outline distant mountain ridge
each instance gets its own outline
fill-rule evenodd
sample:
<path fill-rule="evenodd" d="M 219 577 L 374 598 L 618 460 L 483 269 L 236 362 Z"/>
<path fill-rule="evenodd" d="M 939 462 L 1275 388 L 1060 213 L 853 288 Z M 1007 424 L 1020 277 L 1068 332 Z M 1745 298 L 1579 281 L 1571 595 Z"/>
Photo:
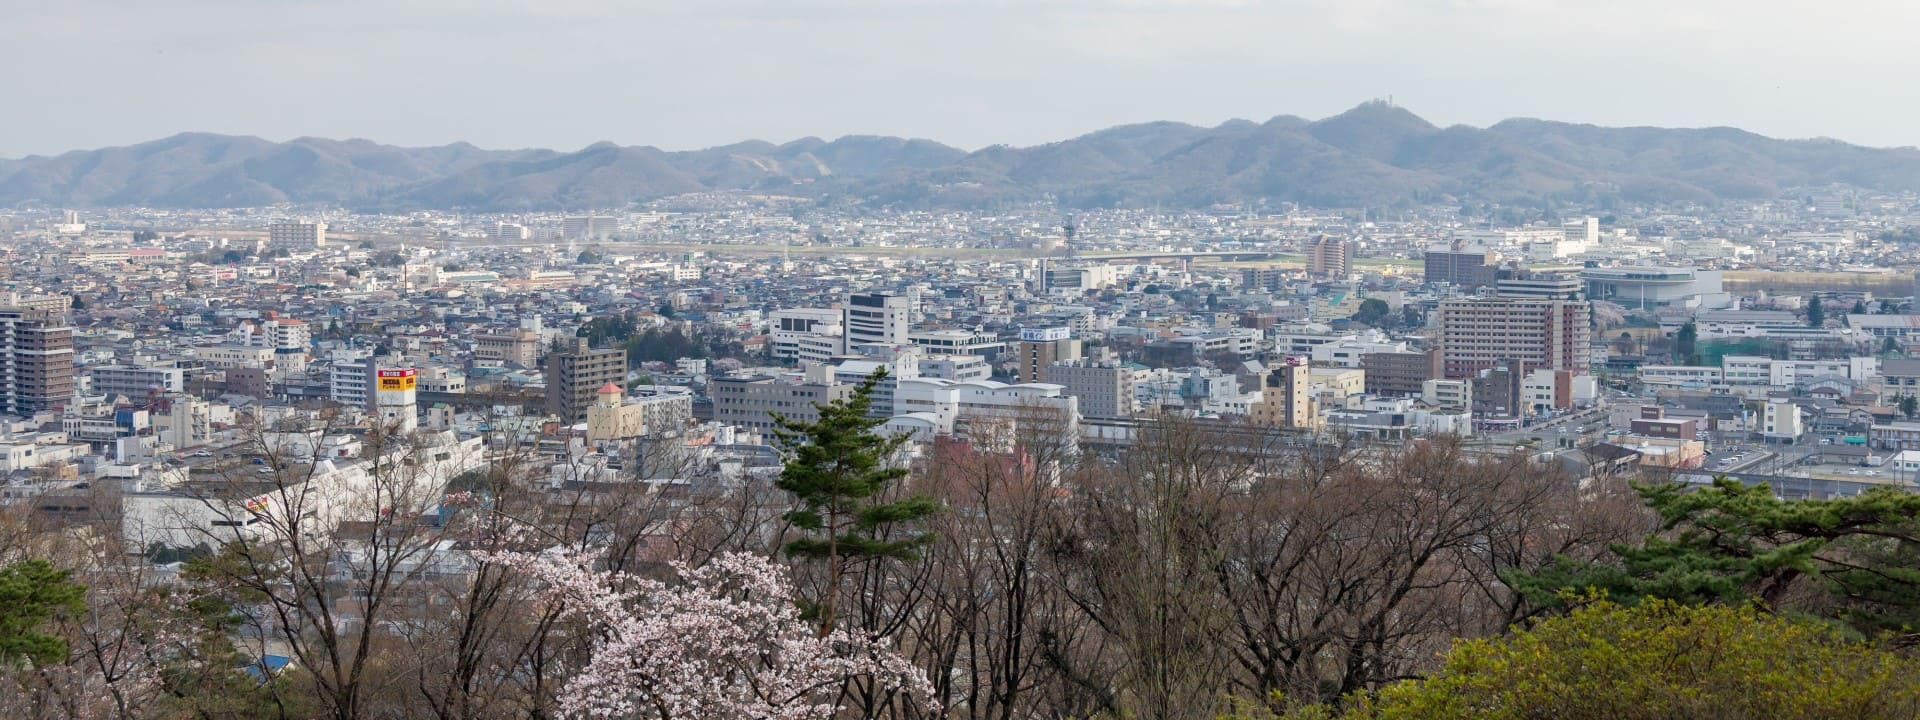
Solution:
<path fill-rule="evenodd" d="M 1403 108 L 1373 101 L 1317 122 L 1284 115 L 1260 123 L 1238 120 L 1207 128 L 1172 121 L 1116 126 L 1055 143 L 1028 147 L 994 146 L 970 152 L 927 140 L 869 136 L 806 138 L 779 145 L 758 140 L 687 152 L 601 142 L 574 152 L 481 149 L 465 143 L 412 149 L 364 141 L 303 138 L 277 143 L 250 136 L 187 133 L 136 145 L 0 161 L 0 205 L 42 204 L 55 207 L 146 206 L 177 208 L 247 207 L 285 203 L 337 205 L 367 209 L 570 210 L 608 208 L 691 192 L 741 190 L 848 199 L 911 207 L 979 207 L 1049 198 L 1077 207 L 1140 206 L 1188 207 L 1264 201 L 1340 208 L 1470 200 L 1526 204 L 1607 200 L 1663 203 L 1772 198 L 1791 188 L 1840 184 L 1880 191 L 1920 190 L 1920 150 L 1867 148 L 1828 140 L 1779 140 L 1736 129 L 1615 128 L 1527 119 L 1506 120 L 1487 128 L 1435 126 Z"/>

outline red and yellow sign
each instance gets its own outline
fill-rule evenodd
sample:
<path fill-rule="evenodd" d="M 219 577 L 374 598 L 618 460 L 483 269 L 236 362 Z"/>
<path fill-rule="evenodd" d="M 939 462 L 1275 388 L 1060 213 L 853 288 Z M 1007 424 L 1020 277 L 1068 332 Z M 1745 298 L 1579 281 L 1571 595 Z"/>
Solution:
<path fill-rule="evenodd" d="M 413 369 L 406 369 L 402 370 L 377 370 L 377 391 L 408 391 L 416 389 L 417 371 Z"/>

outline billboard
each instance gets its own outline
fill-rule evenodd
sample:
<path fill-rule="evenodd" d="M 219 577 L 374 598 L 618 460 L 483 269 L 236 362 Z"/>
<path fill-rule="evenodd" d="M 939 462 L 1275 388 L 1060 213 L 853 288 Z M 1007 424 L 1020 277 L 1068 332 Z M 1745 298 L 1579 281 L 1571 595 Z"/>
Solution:
<path fill-rule="evenodd" d="M 1071 337 L 1071 330 L 1067 327 L 1047 327 L 1043 328 L 1021 328 L 1021 340 L 1031 342 L 1047 342 L 1067 339 Z"/>
<path fill-rule="evenodd" d="M 384 392 L 410 391 L 416 389 L 417 371 L 413 369 L 406 369 L 402 370 L 377 370 L 377 390 Z"/>

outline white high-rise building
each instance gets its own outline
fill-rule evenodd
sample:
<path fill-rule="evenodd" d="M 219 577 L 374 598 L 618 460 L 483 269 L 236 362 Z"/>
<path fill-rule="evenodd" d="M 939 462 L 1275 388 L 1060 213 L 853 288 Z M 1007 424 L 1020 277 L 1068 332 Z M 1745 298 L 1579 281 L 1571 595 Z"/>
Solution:
<path fill-rule="evenodd" d="M 329 377 L 329 395 L 332 400 L 343 405 L 361 408 L 368 407 L 369 395 L 368 380 L 372 374 L 369 369 L 374 364 L 371 351 L 363 349 L 343 349 L 334 351 L 331 357 L 332 365 Z"/>

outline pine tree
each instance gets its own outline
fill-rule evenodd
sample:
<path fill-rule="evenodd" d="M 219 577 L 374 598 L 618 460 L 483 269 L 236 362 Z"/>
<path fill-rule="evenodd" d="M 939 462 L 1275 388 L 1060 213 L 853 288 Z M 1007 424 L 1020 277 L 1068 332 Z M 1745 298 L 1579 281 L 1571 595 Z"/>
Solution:
<path fill-rule="evenodd" d="M 1538 573 L 1505 577 L 1511 586 L 1536 603 L 1556 606 L 1568 591 L 1604 590 L 1610 598 L 1628 603 L 1658 598 L 1688 604 L 1757 602 L 1771 610 L 1792 610 L 1800 603 L 1869 635 L 1884 631 L 1910 633 L 1920 626 L 1920 498 L 1896 487 L 1878 487 L 1855 496 L 1816 500 L 1781 500 L 1764 484 L 1751 486 L 1724 477 L 1697 489 L 1676 483 L 1637 488 L 1662 521 L 1661 529 L 1636 546 L 1614 546 L 1615 561 L 1583 562 L 1562 558 Z"/>
<path fill-rule="evenodd" d="M 1821 299 L 1817 296 L 1813 296 L 1807 304 L 1807 323 L 1809 327 L 1818 328 L 1824 326 L 1825 314 Z"/>
<path fill-rule="evenodd" d="M 909 438 L 905 435 L 885 436 L 875 432 L 887 420 L 868 416 L 874 388 L 887 376 L 883 367 L 861 382 L 849 396 L 818 406 L 819 419 L 804 423 L 775 413 L 776 434 L 789 456 L 776 486 L 794 495 L 799 505 L 785 517 L 806 535 L 786 543 L 785 551 L 791 556 L 825 562 L 828 574 L 827 588 L 809 610 L 823 636 L 833 630 L 841 582 L 852 564 L 890 559 L 912 559 L 933 537 L 925 532 L 892 533 L 894 526 L 921 520 L 939 509 L 931 498 L 912 497 L 889 501 L 884 499 L 896 481 L 908 474 L 906 468 L 893 466 L 890 461 Z"/>

